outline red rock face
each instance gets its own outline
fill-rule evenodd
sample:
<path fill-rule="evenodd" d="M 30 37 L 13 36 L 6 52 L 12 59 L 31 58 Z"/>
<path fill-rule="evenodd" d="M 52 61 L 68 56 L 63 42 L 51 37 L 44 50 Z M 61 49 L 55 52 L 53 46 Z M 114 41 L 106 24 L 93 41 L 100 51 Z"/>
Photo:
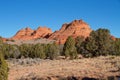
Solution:
<path fill-rule="evenodd" d="M 29 28 L 24 28 L 26 29 L 22 29 L 17 32 L 15 36 L 12 37 L 12 39 L 17 40 L 25 40 L 29 38 L 34 31 L 35 30 L 33 30 Z"/>
<path fill-rule="evenodd" d="M 31 35 L 35 37 L 33 38 L 45 38 L 49 37 L 49 36 L 52 32 L 50 28 L 42 27 L 38 27 L 38 29 L 34 31 L 35 32 Z"/>
<path fill-rule="evenodd" d="M 53 40 L 56 40 L 56 43 L 60 44 L 64 44 L 66 40 L 68 37 L 69 36 L 73 36 L 75 38 L 78 36 L 83 36 L 84 38 L 88 37 L 91 31 L 92 31 L 89 26 L 88 24 L 81 20 L 74 20 L 73 22 L 66 24 L 68 23 L 63 24 L 61 29 L 52 33 L 51 29 L 44 27 L 38 27 L 38 28 L 37 30 L 33 30 L 29 28 L 26 28 L 21 30 L 16 33 L 17 34 L 10 39 L 17 40 L 28 40 L 40 38 L 45 38 Z"/>
<path fill-rule="evenodd" d="M 38 27 L 38 29 L 37 30 L 33 30 L 29 28 L 26 28 L 21 30 L 17 32 L 15 36 L 12 37 L 13 40 L 29 40 L 39 38 L 43 37 L 41 38 L 43 38 L 47 36 L 52 33 L 51 29 L 44 27 Z"/>
<path fill-rule="evenodd" d="M 59 31 L 55 31 L 49 38 L 49 39 L 53 39 L 57 40 L 57 43 L 62 44 L 64 44 L 66 40 L 68 37 L 69 36 L 73 36 L 75 38 L 78 36 L 83 36 L 84 38 L 88 37 L 91 31 L 92 31 L 87 23 L 86 23 L 81 20 L 74 20 L 74 21 L 68 24 L 67 23 L 62 25 L 62 27 Z"/>

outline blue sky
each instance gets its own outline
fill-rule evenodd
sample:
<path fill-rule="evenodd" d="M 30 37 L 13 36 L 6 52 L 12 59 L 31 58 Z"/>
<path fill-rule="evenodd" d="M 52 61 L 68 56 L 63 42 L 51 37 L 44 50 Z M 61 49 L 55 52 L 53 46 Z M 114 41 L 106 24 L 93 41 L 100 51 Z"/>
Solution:
<path fill-rule="evenodd" d="M 63 23 L 70 22 L 76 19 L 82 19 L 89 24 L 92 29 L 95 30 L 99 28 L 106 28 L 110 30 L 112 35 L 117 36 L 115 37 L 120 37 L 120 0 L 0 0 L 0 36 L 9 38 L 10 37 L 11 37 L 19 30 L 26 27 L 31 27 L 29 28 L 35 29 L 39 26 L 46 26 L 52 29 L 52 31 L 59 30 L 61 27 Z"/>

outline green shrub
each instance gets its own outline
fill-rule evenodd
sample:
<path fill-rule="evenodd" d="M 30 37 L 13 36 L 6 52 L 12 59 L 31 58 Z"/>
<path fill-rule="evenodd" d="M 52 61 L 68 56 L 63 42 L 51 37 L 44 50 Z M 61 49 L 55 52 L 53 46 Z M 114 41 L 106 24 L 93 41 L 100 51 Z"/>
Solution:
<path fill-rule="evenodd" d="M 20 57 L 28 58 L 26 57 L 33 58 L 38 58 L 45 59 L 46 57 L 46 52 L 45 54 L 46 49 L 45 49 L 44 45 L 40 44 L 23 44 L 19 46 L 20 53 Z"/>
<path fill-rule="evenodd" d="M 79 37 L 75 38 L 75 43 L 76 41 L 75 45 L 78 53 L 80 54 L 81 52 L 82 44 L 84 40 L 84 37 L 77 36 Z"/>
<path fill-rule="evenodd" d="M 102 28 L 99 29 L 95 31 L 93 31 L 91 32 L 89 37 L 85 39 L 85 40 L 83 44 L 85 44 L 82 46 L 84 46 L 82 50 L 82 53 L 84 57 L 93 57 L 99 56 L 103 55 L 101 56 L 106 56 L 110 54 L 111 52 L 111 48 L 113 45 L 112 44 L 113 40 L 111 40 L 111 38 L 110 31 L 107 29 L 100 29 Z"/>
<path fill-rule="evenodd" d="M 46 55 L 44 50 L 44 46 L 40 44 L 35 44 L 37 45 L 32 45 L 32 51 L 29 55 L 29 57 L 35 58 L 39 58 L 44 59 L 46 58 Z"/>
<path fill-rule="evenodd" d="M 19 46 L 20 56 L 18 57 L 22 58 L 20 57 L 28 58 L 30 56 L 28 55 L 32 53 L 32 46 L 29 44 L 23 44 Z"/>
<path fill-rule="evenodd" d="M 77 51 L 75 45 L 75 41 L 71 36 L 69 37 L 68 38 L 65 43 L 64 45 L 63 52 L 63 56 L 64 54 L 66 58 L 69 57 L 72 59 L 78 58 L 77 57 Z"/>
<path fill-rule="evenodd" d="M 14 45 L 7 44 L 3 44 L 2 49 L 2 51 L 4 54 L 5 59 L 12 58 L 18 58 L 20 54 L 18 47 Z"/>
<path fill-rule="evenodd" d="M 113 48 L 112 46 L 113 52 L 110 54 L 120 56 L 120 39 L 116 39 L 113 43 Z"/>
<path fill-rule="evenodd" d="M 8 66 L 5 60 L 4 59 L 4 58 L 1 52 L 0 53 L 0 80 L 7 80 L 8 76 Z"/>
<path fill-rule="evenodd" d="M 51 44 L 50 43 L 48 50 L 48 57 L 53 60 L 54 59 L 56 59 L 58 57 L 59 53 L 59 48 L 57 44 L 55 43 Z"/>

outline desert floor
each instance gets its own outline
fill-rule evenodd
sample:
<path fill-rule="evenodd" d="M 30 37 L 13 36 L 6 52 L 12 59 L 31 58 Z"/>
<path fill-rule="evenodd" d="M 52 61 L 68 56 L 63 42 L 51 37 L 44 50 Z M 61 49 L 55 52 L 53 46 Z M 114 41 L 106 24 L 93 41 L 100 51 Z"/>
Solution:
<path fill-rule="evenodd" d="M 13 59 L 7 60 L 9 67 L 9 71 L 8 80 L 19 80 L 26 77 L 34 77 L 32 76 L 41 77 L 46 77 L 61 76 L 65 76 L 63 77 L 70 76 L 76 76 L 83 77 L 100 78 L 105 78 L 109 76 L 120 76 L 120 57 L 112 56 L 103 57 L 101 56 L 102 57 L 92 58 L 85 58 L 73 60 L 49 60 L 33 59 L 18 59 L 20 60 Z M 55 80 L 54 78 L 53 80 Z"/>

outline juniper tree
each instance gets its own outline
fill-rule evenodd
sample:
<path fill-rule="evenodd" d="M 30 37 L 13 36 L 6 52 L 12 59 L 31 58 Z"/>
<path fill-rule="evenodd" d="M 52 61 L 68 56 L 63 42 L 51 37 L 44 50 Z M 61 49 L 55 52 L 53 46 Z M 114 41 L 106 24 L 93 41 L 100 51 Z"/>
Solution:
<path fill-rule="evenodd" d="M 77 51 L 75 45 L 75 40 L 70 36 L 69 36 L 66 41 L 64 45 L 63 51 L 63 55 L 64 54 L 66 58 L 69 57 L 72 59 L 77 58 Z"/>
<path fill-rule="evenodd" d="M 48 57 L 53 60 L 54 59 L 56 59 L 58 57 L 59 53 L 59 46 L 55 43 L 51 44 L 49 44 L 48 53 Z"/>
<path fill-rule="evenodd" d="M 93 57 L 103 55 L 103 56 L 108 55 L 110 54 L 111 50 L 110 49 L 112 45 L 112 41 L 110 37 L 111 37 L 110 32 L 108 29 L 101 29 L 101 28 L 95 31 L 93 31 L 89 34 L 91 35 L 86 39 L 84 43 L 85 43 L 84 46 L 85 44 L 84 49 L 85 49 L 87 53 L 83 54 L 88 56 L 90 57 Z"/>
<path fill-rule="evenodd" d="M 32 53 L 32 49 L 33 49 L 31 44 L 23 44 L 19 46 L 20 56 L 21 57 L 26 57 L 24 58 L 30 57 L 28 56 Z"/>
<path fill-rule="evenodd" d="M 76 48 L 78 53 L 80 54 L 81 52 L 82 44 L 84 40 L 84 37 L 77 36 L 79 37 L 75 38 L 75 43 L 76 41 L 75 46 Z"/>
<path fill-rule="evenodd" d="M 33 50 L 31 54 L 32 54 L 34 55 L 30 57 L 32 57 L 35 58 L 33 57 L 38 58 L 45 59 L 46 57 L 46 55 L 44 51 L 44 46 L 40 44 L 37 44 L 33 46 L 32 49 Z"/>

